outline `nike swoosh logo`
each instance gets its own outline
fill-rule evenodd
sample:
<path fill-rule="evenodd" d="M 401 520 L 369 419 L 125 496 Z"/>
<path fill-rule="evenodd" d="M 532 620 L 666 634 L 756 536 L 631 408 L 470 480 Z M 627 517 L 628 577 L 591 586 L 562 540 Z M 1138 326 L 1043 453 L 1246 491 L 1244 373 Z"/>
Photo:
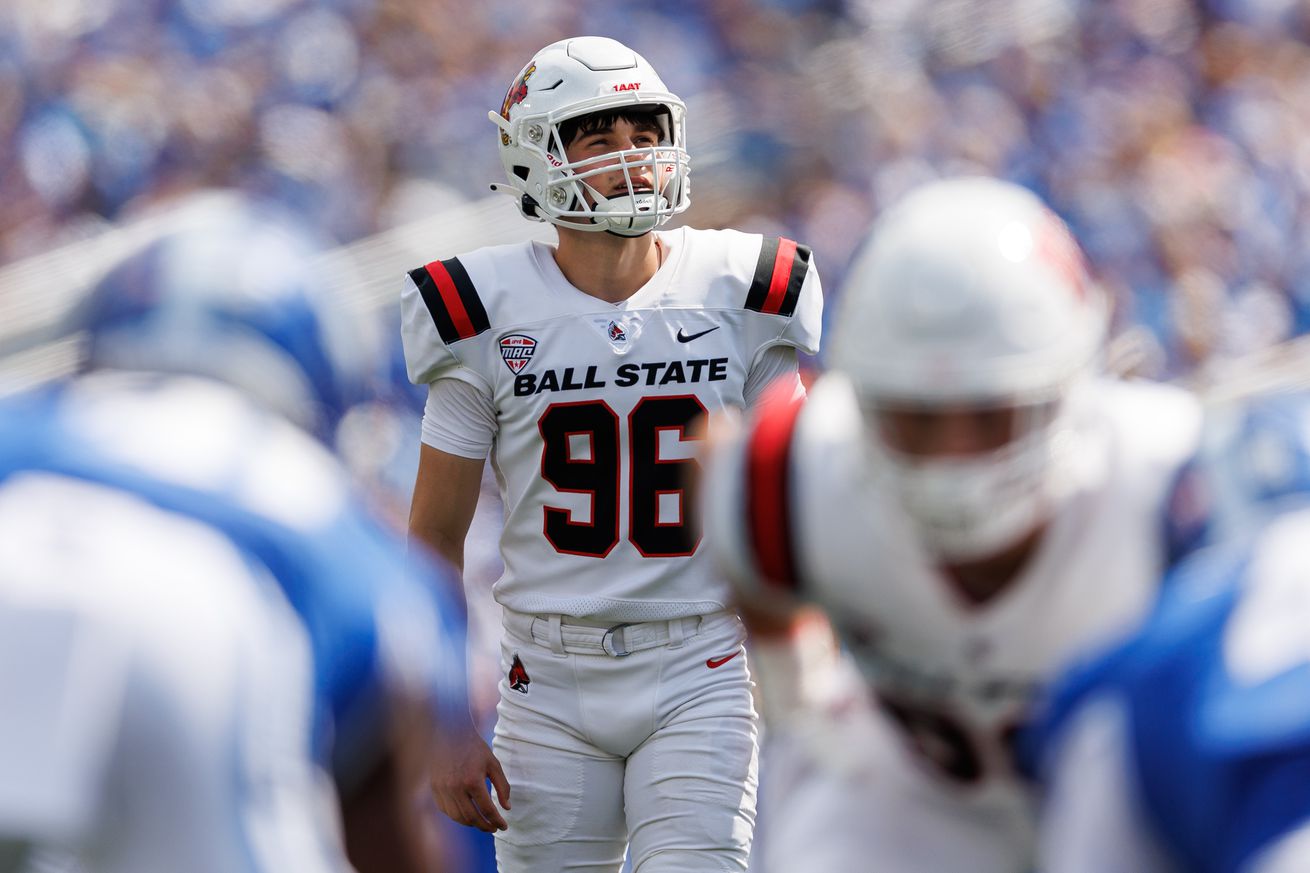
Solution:
<path fill-rule="evenodd" d="M 713 658 L 707 659 L 706 664 L 709 669 L 714 669 L 719 667 L 736 657 L 742 651 L 739 649 L 726 656 L 719 658 Z"/>
<path fill-rule="evenodd" d="M 686 335 L 681 327 L 680 327 L 676 337 L 679 342 L 684 343 L 690 342 L 715 330 L 719 329 L 718 325 L 694 334 Z"/>

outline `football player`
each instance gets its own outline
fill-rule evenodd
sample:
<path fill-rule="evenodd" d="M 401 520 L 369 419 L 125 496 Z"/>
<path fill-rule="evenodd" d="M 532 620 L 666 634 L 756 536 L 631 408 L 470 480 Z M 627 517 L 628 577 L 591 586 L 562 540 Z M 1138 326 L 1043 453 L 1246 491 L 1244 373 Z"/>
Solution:
<path fill-rule="evenodd" d="M 43 870 L 257 873 L 286 869 L 347 873 L 329 803 L 313 761 L 310 739 L 313 720 L 312 655 L 305 629 L 278 587 L 246 552 L 211 526 L 166 510 L 119 488 L 33 469 L 12 469 L 20 445 L 6 439 L 0 450 L 0 680 L 7 709 L 0 732 L 0 871 Z"/>
<path fill-rule="evenodd" d="M 756 725 L 740 621 L 728 608 L 729 591 L 706 557 L 694 499 L 684 484 L 684 473 L 697 465 L 692 423 L 707 412 L 746 407 L 776 378 L 799 395 L 797 350 L 816 351 L 821 317 L 821 289 L 808 246 L 729 230 L 657 229 L 690 205 L 685 107 L 642 56 L 610 38 L 578 37 L 546 46 L 520 71 L 493 120 L 510 191 L 526 218 L 553 223 L 559 245 L 532 243 L 486 248 L 410 270 L 403 292 L 403 331 L 410 378 L 429 387 L 410 533 L 459 565 L 486 458 L 491 456 L 504 503 L 503 572 L 492 592 L 504 609 L 501 697 L 492 750 L 473 734 L 432 775 L 437 802 L 452 819 L 496 833 L 500 870 L 510 872 L 564 869 L 618 870 L 629 842 L 633 865 L 645 873 L 744 870 L 753 829 L 756 782 Z"/>
<path fill-rule="evenodd" d="M 102 734 L 100 773 L 83 776 L 90 793 L 67 792 L 58 799 L 80 803 L 70 843 L 38 830 L 16 834 L 34 845 L 69 851 L 95 869 L 222 869 L 217 859 L 146 864 L 141 859 L 181 838 L 164 827 L 191 811 L 220 817 L 190 821 L 178 833 L 244 827 L 248 841 L 265 838 L 261 796 L 277 790 L 278 768 L 248 749 L 248 736 L 172 737 L 168 748 L 222 744 L 229 750 L 208 775 L 241 770 L 224 783 L 188 787 L 198 768 L 171 767 L 168 755 L 151 762 L 152 731 L 219 726 L 185 707 L 214 705 L 222 724 L 243 730 L 245 716 L 285 731 L 303 723 L 297 700 L 309 701 L 308 733 L 298 737 L 328 802 L 302 812 L 339 868 L 378 871 L 433 870 L 417 800 L 430 749 L 432 722 L 442 706 L 465 711 L 462 611 L 443 591 L 455 580 L 415 555 L 409 570 L 400 533 L 386 530 L 358 507 L 345 472 L 327 448 L 341 416 L 362 395 L 373 364 L 362 341 L 367 324 L 325 296 L 311 264 L 316 249 L 290 220 L 232 195 L 212 195 L 178 211 L 168 232 L 112 269 L 73 314 L 69 326 L 86 331 L 86 374 L 9 402 L 0 416 L 0 485 L 42 476 L 125 492 L 160 512 L 206 526 L 238 553 L 250 576 L 273 583 L 303 625 L 312 669 L 299 696 L 244 687 L 242 674 L 227 677 L 235 687 L 206 687 L 221 671 L 198 675 L 186 698 L 165 702 L 181 715 L 166 724 L 151 724 L 148 698 L 124 697 L 117 720 L 83 726 Z M 147 576 L 128 595 L 144 594 L 160 569 L 130 552 L 104 574 Z M 95 584 L 97 551 L 89 548 L 83 559 L 67 558 L 77 580 Z M 175 569 L 175 586 L 217 578 L 181 557 Z M 26 769 L 14 790 L 19 801 L 41 786 L 41 770 Z M 197 628 L 177 658 L 199 657 L 206 628 Z M 113 633 L 161 625 L 144 619 L 134 625 L 103 614 Z M 189 790 L 206 792 L 208 805 L 191 807 L 170 799 Z M 142 640 L 142 653 L 167 660 L 167 640 Z M 99 524 L 102 519 L 73 513 L 64 524 Z M 60 567 L 57 559 L 38 555 L 32 566 Z M 160 822 L 147 817 L 164 805 L 174 814 Z M 73 584 L 61 579 L 57 590 L 73 601 Z M 142 798 L 140 805 L 118 803 L 123 791 Z M 63 548 L 57 531 L 45 537 L 50 549 Z M 284 858 L 264 869 L 300 868 Z M 202 853 L 207 843 L 168 847 Z M 41 657 L 41 639 L 25 657 Z M 178 686 L 157 683 L 161 697 Z"/>
<path fill-rule="evenodd" d="M 936 181 L 912 192 L 879 219 L 845 282 L 829 355 L 830 366 L 802 405 L 789 394 L 765 400 L 746 428 L 717 451 L 707 487 L 709 534 L 751 613 L 785 612 L 797 600 L 820 605 L 868 684 L 876 709 L 859 694 L 833 693 L 816 729 L 782 723 L 774 733 L 776 780 L 761 802 L 767 833 L 756 867 L 769 871 L 860 868 L 876 857 L 879 870 L 1020 873 L 1032 864 L 1034 820 L 1030 795 L 1015 774 L 1010 744 L 1038 687 L 1074 652 L 1117 631 L 1145 611 L 1168 556 L 1162 521 L 1172 484 L 1196 444 L 1199 413 L 1193 398 L 1171 387 L 1110 381 L 1097 373 L 1107 322 L 1106 299 L 1086 274 L 1080 251 L 1064 224 L 1029 190 L 985 177 Z"/>
<path fill-rule="evenodd" d="M 1310 619 L 1310 449 L 1310 396 L 1291 394 L 1247 399 L 1209 414 L 1189 500 L 1214 506 L 1212 544 L 1186 561 L 1165 582 L 1163 599 L 1145 624 L 1128 639 L 1071 671 L 1056 688 L 1033 736 L 1033 757 L 1046 788 L 1041 842 L 1043 870 L 1059 873 L 1102 871 L 1229 873 L 1290 873 L 1310 868 L 1310 669 L 1304 633 Z"/>

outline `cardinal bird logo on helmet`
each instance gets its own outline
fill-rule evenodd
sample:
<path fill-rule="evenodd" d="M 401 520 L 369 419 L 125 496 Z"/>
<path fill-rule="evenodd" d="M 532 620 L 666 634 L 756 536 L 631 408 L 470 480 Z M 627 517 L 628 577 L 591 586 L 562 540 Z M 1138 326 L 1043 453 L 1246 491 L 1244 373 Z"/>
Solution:
<path fill-rule="evenodd" d="M 535 63 L 531 63 L 515 81 L 509 89 L 505 97 L 500 114 L 506 121 L 510 120 L 509 115 L 510 109 L 524 100 L 528 94 L 528 87 L 527 82 L 536 70 Z M 510 142 L 509 135 L 502 130 L 501 137 L 503 145 L 509 146 Z"/>
<path fill-rule="evenodd" d="M 528 693 L 531 680 L 519 656 L 515 654 L 510 668 L 507 675 L 508 682 L 510 689 L 524 694 Z"/>

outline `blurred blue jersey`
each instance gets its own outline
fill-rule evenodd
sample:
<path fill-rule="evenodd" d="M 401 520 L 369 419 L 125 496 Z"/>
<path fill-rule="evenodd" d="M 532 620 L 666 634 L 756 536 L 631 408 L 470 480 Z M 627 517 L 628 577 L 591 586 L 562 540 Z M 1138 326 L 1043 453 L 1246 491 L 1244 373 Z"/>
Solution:
<path fill-rule="evenodd" d="M 1310 488 L 1310 398 L 1303 391 L 1256 396 L 1207 407 L 1202 437 L 1196 456 L 1181 470 L 1171 494 L 1166 522 L 1166 541 L 1172 558 L 1179 558 L 1207 544 L 1249 535 L 1273 515 L 1304 500 Z"/>
<path fill-rule="evenodd" d="M 459 584 L 454 575 L 420 559 L 407 566 L 401 535 L 383 529 L 357 507 L 335 460 L 314 440 L 225 387 L 205 380 L 138 374 L 98 374 L 33 395 L 8 399 L 0 407 L 0 481 L 20 471 L 45 471 L 123 489 L 162 508 L 212 526 L 267 569 L 307 627 L 314 659 L 316 710 L 314 747 L 321 764 L 332 766 L 339 779 L 361 775 L 382 746 L 387 694 L 399 683 L 443 707 L 465 708 L 464 611 L 451 586 Z"/>
<path fill-rule="evenodd" d="M 1153 847 L 1175 868 L 1200 873 L 1232 873 L 1250 870 L 1252 860 L 1310 818 L 1310 563 L 1310 513 L 1303 511 L 1279 517 L 1262 534 L 1200 551 L 1172 574 L 1158 607 L 1139 632 L 1128 641 L 1071 673 L 1058 687 L 1028 747 L 1043 776 L 1064 781 L 1090 823 L 1101 815 L 1090 811 L 1100 768 L 1122 768 L 1124 792 L 1104 801 L 1132 808 Z M 1081 721 L 1098 705 L 1116 712 L 1116 741 L 1102 745 L 1103 756 L 1082 756 L 1067 748 Z M 1067 839 L 1052 854 L 1081 854 L 1068 862 L 1047 858 L 1051 870 L 1113 869 L 1087 856 L 1099 840 Z M 1143 873 L 1161 868 L 1145 860 L 1124 862 L 1124 853 L 1116 848 L 1116 870 L 1125 863 Z M 1101 825 L 1100 843 L 1117 842 Z"/>

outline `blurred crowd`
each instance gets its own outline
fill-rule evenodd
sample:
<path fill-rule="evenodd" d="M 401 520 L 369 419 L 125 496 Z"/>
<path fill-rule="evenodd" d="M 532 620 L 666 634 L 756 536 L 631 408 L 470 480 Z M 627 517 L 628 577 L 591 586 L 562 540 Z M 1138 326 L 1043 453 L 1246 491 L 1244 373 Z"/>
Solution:
<path fill-rule="evenodd" d="M 499 106 L 508 83 L 536 49 L 562 36 L 592 33 L 618 37 L 645 55 L 689 106 L 694 195 L 688 224 L 777 231 L 812 243 L 828 289 L 835 289 L 868 220 L 908 186 L 936 175 L 972 171 L 996 174 L 1031 186 L 1055 205 L 1086 244 L 1093 268 L 1115 293 L 1120 328 L 1137 327 L 1137 368 L 1152 376 L 1192 374 L 1204 364 L 1265 347 L 1310 328 L 1310 132 L 1310 5 L 1299 0 L 670 0 L 666 2 L 379 0 L 9 0 L 0 18 L 0 265 L 75 240 L 177 191 L 221 184 L 269 194 L 310 214 L 336 239 L 344 243 L 482 197 L 501 173 L 486 112 Z"/>

